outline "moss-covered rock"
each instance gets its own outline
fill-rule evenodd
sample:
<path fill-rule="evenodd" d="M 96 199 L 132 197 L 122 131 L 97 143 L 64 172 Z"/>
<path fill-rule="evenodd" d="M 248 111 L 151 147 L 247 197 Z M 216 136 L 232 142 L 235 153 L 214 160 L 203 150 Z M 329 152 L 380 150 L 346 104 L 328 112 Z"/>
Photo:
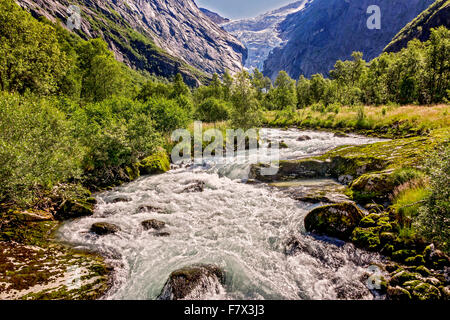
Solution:
<path fill-rule="evenodd" d="M 350 202 L 342 203 L 319 207 L 311 211 L 306 217 L 304 221 L 306 230 L 313 233 L 321 234 L 340 239 L 345 240 L 349 239 L 353 231 L 358 225 L 364 215 L 356 206 L 356 205 Z"/>
<path fill-rule="evenodd" d="M 225 272 L 218 267 L 213 265 L 195 265 L 197 266 L 188 267 L 177 270 L 171 273 L 161 293 L 158 298 L 158 300 L 170 300 L 193 299 L 199 299 L 204 298 L 204 295 L 208 293 L 219 293 L 221 288 L 225 281 Z"/>
<path fill-rule="evenodd" d="M 390 244 L 391 245 L 393 243 L 397 236 L 395 233 L 389 232 L 381 232 L 380 235 L 380 240 L 381 244 L 386 245 L 386 244 Z M 392 247 L 393 249 L 393 246 Z"/>
<path fill-rule="evenodd" d="M 255 164 L 251 166 L 249 178 L 265 182 L 282 181 L 297 179 L 312 178 L 320 178 L 329 176 L 329 171 L 330 165 L 328 162 L 315 159 L 307 159 L 303 160 L 283 160 L 279 162 L 277 174 L 267 175 L 263 171 L 270 166 L 266 164 Z"/>
<path fill-rule="evenodd" d="M 282 140 L 279 144 L 279 148 L 282 149 L 287 149 L 290 147 L 285 143 L 286 142 Z"/>
<path fill-rule="evenodd" d="M 160 151 L 155 154 L 144 159 L 138 165 L 141 176 L 142 175 L 158 174 L 166 172 L 170 170 L 170 163 L 168 155 L 165 151 Z"/>
<path fill-rule="evenodd" d="M 403 250 L 398 250 L 394 252 L 393 251 L 392 258 L 395 260 L 400 262 L 404 262 L 407 258 L 416 256 L 417 254 L 416 250 L 402 249 Z"/>
<path fill-rule="evenodd" d="M 356 245 L 361 248 L 368 249 L 366 250 L 374 251 L 380 248 L 379 228 L 375 227 L 365 228 L 356 227 L 352 234 L 351 241 Z"/>
<path fill-rule="evenodd" d="M 363 228 L 371 227 L 375 227 L 377 225 L 376 221 L 378 220 L 378 215 L 374 214 L 370 214 L 369 216 L 365 216 L 360 222 L 359 226 Z"/>
<path fill-rule="evenodd" d="M 441 287 L 440 289 L 442 296 L 444 300 L 450 300 L 450 286 L 445 286 L 447 287 Z"/>
<path fill-rule="evenodd" d="M 361 176 L 352 183 L 350 187 L 353 195 L 353 200 L 364 203 L 374 200 L 377 201 L 386 201 L 389 199 L 389 195 L 393 192 L 395 187 L 397 186 L 395 182 L 392 178 L 392 171 L 388 171 L 386 172 L 368 173 Z"/>
<path fill-rule="evenodd" d="M 397 285 L 402 285 L 406 282 L 414 280 L 421 280 L 421 278 L 420 274 L 416 273 L 412 273 L 405 270 L 403 270 L 398 272 L 393 275 L 390 281 L 390 285 L 396 286 Z"/>
<path fill-rule="evenodd" d="M 387 295 L 389 299 L 393 300 L 397 300 L 401 301 L 410 300 L 412 299 L 411 294 L 405 289 L 399 286 L 393 286 L 395 287 L 389 286 L 387 290 Z"/>
<path fill-rule="evenodd" d="M 417 255 L 413 257 L 409 257 L 405 259 L 405 264 L 408 265 L 419 266 L 425 264 L 425 261 L 422 255 Z"/>
<path fill-rule="evenodd" d="M 416 272 L 420 274 L 425 277 L 427 277 L 431 275 L 431 271 L 429 269 L 422 265 L 418 266 L 415 270 L 415 272 Z"/>
<path fill-rule="evenodd" d="M 422 300 L 420 301 L 429 300 L 437 300 L 441 298 L 441 294 L 438 288 L 430 284 L 422 282 L 414 287 L 412 290 L 412 295 L 413 299 Z"/>
<path fill-rule="evenodd" d="M 446 254 L 439 250 L 435 248 L 434 244 L 430 244 L 425 248 L 423 252 L 423 256 L 425 261 L 425 265 L 429 267 L 439 269 L 450 266 L 450 260 L 448 256 Z"/>
<path fill-rule="evenodd" d="M 139 166 L 140 165 L 136 164 L 134 165 L 133 165 L 125 167 L 125 170 L 128 176 L 130 181 L 132 181 L 140 177 L 140 171 Z"/>

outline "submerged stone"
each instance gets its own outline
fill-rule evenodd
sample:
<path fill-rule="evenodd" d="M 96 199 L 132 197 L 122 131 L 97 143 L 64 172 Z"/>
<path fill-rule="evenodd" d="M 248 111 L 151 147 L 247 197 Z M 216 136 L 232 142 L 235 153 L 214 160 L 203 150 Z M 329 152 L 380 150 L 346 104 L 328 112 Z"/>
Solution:
<path fill-rule="evenodd" d="M 305 135 L 302 135 L 300 136 L 295 140 L 300 141 L 307 141 L 313 139 L 309 136 Z"/>

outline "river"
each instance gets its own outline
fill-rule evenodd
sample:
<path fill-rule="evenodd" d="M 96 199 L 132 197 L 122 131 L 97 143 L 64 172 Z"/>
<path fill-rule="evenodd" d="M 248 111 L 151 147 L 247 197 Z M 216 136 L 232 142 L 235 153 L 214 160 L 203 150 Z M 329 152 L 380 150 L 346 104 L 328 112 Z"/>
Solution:
<path fill-rule="evenodd" d="M 201 298 L 214 299 L 373 299 L 374 295 L 367 288 L 364 278 L 370 264 L 381 259 L 376 255 L 355 249 L 352 245 L 311 236 L 304 231 L 303 218 L 315 206 L 293 200 L 283 191 L 264 184 L 245 183 L 240 176 L 249 168 L 248 164 L 229 163 L 220 165 L 190 166 L 177 167 L 162 175 L 142 177 L 135 181 L 106 192 L 97 195 L 98 204 L 94 215 L 64 223 L 58 233 L 59 238 L 77 248 L 97 251 L 104 255 L 109 263 L 114 266 L 113 285 L 104 299 L 156 299 L 170 273 L 179 268 L 197 263 L 212 263 L 223 267 L 226 273 L 226 283 L 222 293 Z M 280 158 L 293 159 L 322 154 L 336 146 L 374 143 L 377 139 L 352 135 L 345 137 L 337 137 L 327 132 L 311 132 L 295 130 L 261 129 L 261 138 L 266 139 L 284 141 L 289 148 L 280 150 Z M 88 232 L 94 222 L 108 222 L 120 226 L 121 231 L 116 234 L 100 237 Z M 157 237 L 154 232 L 144 230 L 140 222 L 149 219 L 157 219 L 167 223 L 164 231 L 171 234 L 166 237 Z M 286 243 L 293 237 L 302 244 L 302 250 L 292 254 L 285 254 Z M 204 192 L 185 192 L 186 188 L 200 181 L 204 182 Z M 144 206 L 157 207 L 157 212 L 139 210 Z M 307 135 L 312 139 L 305 141 L 296 141 L 300 135 Z M 129 202 L 113 202 L 119 197 L 128 198 Z"/>

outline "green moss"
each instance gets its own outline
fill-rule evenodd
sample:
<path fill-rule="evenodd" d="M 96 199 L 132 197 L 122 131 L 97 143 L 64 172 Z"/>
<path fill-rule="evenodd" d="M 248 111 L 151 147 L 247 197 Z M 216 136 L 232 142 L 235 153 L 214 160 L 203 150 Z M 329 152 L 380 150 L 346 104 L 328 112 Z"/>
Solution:
<path fill-rule="evenodd" d="M 436 300 L 440 299 L 441 295 L 439 289 L 434 286 L 430 284 L 425 283 L 421 283 L 417 285 L 416 285 L 412 291 L 412 295 L 415 299 L 423 301 L 426 300 Z"/>
<path fill-rule="evenodd" d="M 425 261 L 422 255 L 417 255 L 413 257 L 409 257 L 405 259 L 405 264 L 410 265 L 416 265 L 416 266 L 425 264 Z"/>
<path fill-rule="evenodd" d="M 371 227 L 376 226 L 376 223 L 372 216 L 371 215 L 363 218 L 360 223 L 359 226 L 364 228 L 367 227 Z"/>
<path fill-rule="evenodd" d="M 422 265 L 418 266 L 415 270 L 417 273 L 421 274 L 421 275 L 426 277 L 431 275 L 431 271 L 429 269 Z"/>
<path fill-rule="evenodd" d="M 136 179 L 140 177 L 139 165 L 133 165 L 131 166 L 127 166 L 125 169 L 126 172 L 128 176 L 131 181 Z"/>
<path fill-rule="evenodd" d="M 358 227 L 353 232 L 351 240 L 356 246 L 369 250 L 374 251 L 380 248 L 379 228 L 375 227 L 366 228 L 362 228 Z"/>
<path fill-rule="evenodd" d="M 170 170 L 170 162 L 167 153 L 166 153 L 162 151 L 159 152 L 146 158 L 140 162 L 139 167 L 140 174 L 144 175 L 153 174 L 158 174 L 166 172 Z"/>
<path fill-rule="evenodd" d="M 400 250 L 393 252 L 392 258 L 397 261 L 402 262 L 404 262 L 407 258 L 416 256 L 416 254 L 417 254 L 415 250 L 403 249 L 401 250 Z"/>
<path fill-rule="evenodd" d="M 421 277 L 420 274 L 416 273 L 412 273 L 407 271 L 401 271 L 399 272 L 394 274 L 391 279 L 390 284 L 393 285 L 402 285 L 406 282 L 414 280 L 420 280 Z"/>

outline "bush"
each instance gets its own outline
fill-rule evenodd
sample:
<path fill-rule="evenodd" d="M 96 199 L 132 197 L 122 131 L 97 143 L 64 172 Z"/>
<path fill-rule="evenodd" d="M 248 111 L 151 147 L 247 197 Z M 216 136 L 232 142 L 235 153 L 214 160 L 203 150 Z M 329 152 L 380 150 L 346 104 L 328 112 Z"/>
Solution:
<path fill-rule="evenodd" d="M 196 111 L 195 116 L 196 119 L 201 121 L 208 122 L 215 122 L 224 121 L 229 119 L 230 115 L 231 104 L 225 101 L 213 98 L 209 98 L 199 105 Z"/>
<path fill-rule="evenodd" d="M 425 204 L 421 209 L 416 225 L 422 235 L 443 249 L 448 253 L 450 252 L 450 246 L 449 242 L 450 236 L 450 147 L 448 142 L 439 148 L 432 154 L 428 157 L 427 166 L 427 172 L 430 177 L 431 188 L 429 196 L 425 200 Z"/>
<path fill-rule="evenodd" d="M 177 129 L 184 128 L 186 127 L 190 120 L 188 111 L 183 108 L 179 106 L 176 100 L 170 100 L 166 98 L 162 97 L 152 98 L 147 102 L 147 108 L 152 118 L 155 122 L 155 129 L 161 132 L 169 133 Z"/>
<path fill-rule="evenodd" d="M 71 133 L 72 124 L 66 119 L 65 114 L 54 107 L 55 100 L 30 97 L 23 97 L 13 94 L 0 94 L 0 201 L 7 201 L 16 202 L 20 205 L 31 203 L 39 190 L 43 188 L 50 188 L 60 181 L 73 177 L 77 177 L 81 174 L 80 165 L 85 153 L 84 149 Z"/>
<path fill-rule="evenodd" d="M 138 102 L 125 98 L 115 98 L 106 100 L 102 102 L 89 104 L 82 109 L 77 110 L 73 116 L 74 124 L 74 135 L 78 137 L 86 150 L 86 155 L 84 159 L 84 169 L 90 171 L 97 169 L 113 168 L 133 164 L 143 157 L 148 155 L 154 152 L 161 141 L 159 134 L 155 131 L 155 125 L 144 105 Z"/>

